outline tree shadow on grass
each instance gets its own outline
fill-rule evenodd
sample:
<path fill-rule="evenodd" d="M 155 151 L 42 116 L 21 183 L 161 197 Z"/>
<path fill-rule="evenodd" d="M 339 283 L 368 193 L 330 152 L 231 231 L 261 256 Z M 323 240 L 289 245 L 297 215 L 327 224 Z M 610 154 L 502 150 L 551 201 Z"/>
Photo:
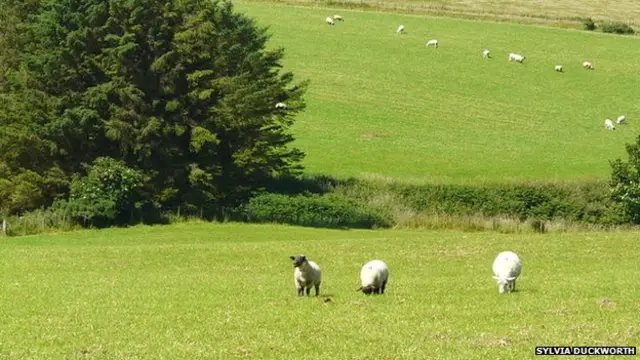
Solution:
<path fill-rule="evenodd" d="M 322 195 L 333 192 L 338 187 L 352 185 L 357 181 L 355 178 L 339 179 L 338 178 L 326 175 L 307 175 L 299 177 L 284 177 L 274 178 L 268 181 L 265 187 L 266 192 L 287 195 L 292 195 L 313 194 Z"/>

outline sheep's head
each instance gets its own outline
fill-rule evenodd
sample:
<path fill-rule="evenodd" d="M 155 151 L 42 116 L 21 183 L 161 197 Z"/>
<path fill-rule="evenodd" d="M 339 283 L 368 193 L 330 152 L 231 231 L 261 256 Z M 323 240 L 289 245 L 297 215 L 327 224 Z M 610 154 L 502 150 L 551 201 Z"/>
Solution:
<path fill-rule="evenodd" d="M 306 262 L 307 262 L 306 256 L 304 255 L 300 255 L 298 256 L 290 256 L 290 259 L 293 260 L 293 266 L 295 267 L 299 267 Z"/>
<path fill-rule="evenodd" d="M 362 291 L 364 294 L 369 295 L 376 292 L 377 288 L 376 287 L 372 285 L 367 285 L 369 286 L 363 287 L 362 286 L 355 291 Z"/>
<path fill-rule="evenodd" d="M 499 293 L 510 292 L 510 286 L 512 282 L 517 278 L 513 277 L 503 277 L 493 276 L 496 281 L 499 287 Z"/>

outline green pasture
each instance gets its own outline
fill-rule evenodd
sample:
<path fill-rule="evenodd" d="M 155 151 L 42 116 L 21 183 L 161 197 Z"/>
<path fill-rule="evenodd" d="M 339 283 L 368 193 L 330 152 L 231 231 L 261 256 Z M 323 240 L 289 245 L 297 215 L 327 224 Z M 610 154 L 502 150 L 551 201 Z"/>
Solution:
<path fill-rule="evenodd" d="M 408 181 L 431 182 L 503 182 L 529 180 L 567 180 L 605 178 L 610 174 L 608 160 L 626 155 L 623 145 L 634 140 L 640 128 L 640 44 L 636 38 L 531 26 L 383 13 L 300 7 L 242 2 L 236 7 L 269 28 L 273 36 L 269 46 L 282 46 L 286 49 L 285 69 L 293 72 L 300 79 L 310 79 L 306 111 L 300 115 L 293 130 L 297 138 L 296 145 L 308 154 L 304 163 L 308 172 L 345 176 L 383 176 Z M 604 130 L 604 119 L 627 115 L 628 123 L 614 131 Z M 506 58 L 511 51 L 527 56 L 524 64 L 509 63 Z M 346 20 L 329 27 L 323 19 L 337 12 Z M 435 37 L 441 43 L 438 49 L 426 48 L 424 42 Z M 595 65 L 594 71 L 584 70 L 581 65 L 586 59 Z M 491 50 L 493 58 L 488 60 L 481 58 L 484 47 Z M 405 24 L 407 33 L 401 36 L 395 33 L 399 24 Z M 563 65 L 565 73 L 554 72 L 555 64 Z"/>
<path fill-rule="evenodd" d="M 520 359 L 533 358 L 535 345 L 638 345 L 640 338 L 638 319 L 640 297 L 637 234 L 621 233 L 510 235 L 491 233 L 321 230 L 286 226 L 190 223 L 167 226 L 144 227 L 1 239 L 0 252 L 0 359 L 173 359 Z M 303 253 L 322 267 L 324 278 L 320 297 L 297 298 L 293 283 L 293 268 L 288 256 Z M 516 293 L 499 295 L 490 270 L 495 255 L 506 248 L 518 252 L 525 263 Z M 392 272 L 386 295 L 370 298 L 356 291 L 361 264 L 376 257 L 387 261 Z"/>

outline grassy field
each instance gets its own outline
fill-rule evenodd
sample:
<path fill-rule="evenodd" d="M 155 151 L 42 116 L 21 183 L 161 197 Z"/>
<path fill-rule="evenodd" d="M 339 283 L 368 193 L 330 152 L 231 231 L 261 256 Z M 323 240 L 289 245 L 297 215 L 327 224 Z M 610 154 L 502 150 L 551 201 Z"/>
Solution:
<path fill-rule="evenodd" d="M 503 21 L 546 24 L 550 24 L 562 26 L 581 26 L 581 19 L 589 17 L 600 23 L 615 21 L 637 26 L 640 15 L 640 3 L 633 0 L 582 2 L 575 0 L 550 0 L 528 1 L 503 0 L 366 0 L 263 0 L 252 0 L 300 5 L 323 6 L 329 5 L 365 8 L 386 11 L 442 15 L 469 18 L 491 19 Z"/>
<path fill-rule="evenodd" d="M 284 46 L 286 50 L 285 66 L 299 78 L 313 81 L 306 98 L 309 105 L 294 128 L 298 146 L 309 154 L 305 162 L 308 172 L 347 176 L 387 176 L 404 180 L 438 182 L 492 182 L 602 178 L 609 175 L 609 159 L 625 155 L 624 144 L 632 141 L 638 133 L 640 113 L 640 48 L 635 38 L 522 25 L 356 11 L 346 11 L 241 2 L 236 7 L 271 28 L 273 46 Z M 626 114 L 630 122 L 613 132 L 603 129 L 603 119 L 615 117 Z M 508 52 L 519 52 L 527 57 L 523 65 L 507 62 Z M 346 21 L 327 27 L 323 18 L 339 12 Z M 597 69 L 588 72 L 580 67 L 583 60 L 591 60 Z M 439 38 L 440 48 L 425 48 L 425 40 Z M 491 49 L 494 58 L 486 61 L 480 54 L 485 47 Z M 400 22 L 406 26 L 407 34 L 399 36 L 394 32 Z M 556 64 L 564 65 L 565 73 L 553 72 Z"/>
<path fill-rule="evenodd" d="M 162 227 L 142 227 L 5 239 L 0 244 L 0 310 L 0 359 L 190 359 L 518 359 L 533 358 L 534 345 L 636 345 L 640 340 L 637 318 L 640 297 L 637 237 L 634 233 L 529 235 L 515 236 L 490 233 L 316 230 L 297 227 L 191 223 Z M 304 253 L 324 267 L 322 297 L 297 298 L 294 291 L 290 255 Z M 517 293 L 500 295 L 491 276 L 491 263 L 497 252 L 509 248 L 521 254 L 524 266 Z M 356 291 L 360 266 L 371 258 L 381 258 L 390 265 L 391 277 L 387 294 L 369 298 Z M 607 305 L 600 304 L 603 298 L 611 299 Z"/>

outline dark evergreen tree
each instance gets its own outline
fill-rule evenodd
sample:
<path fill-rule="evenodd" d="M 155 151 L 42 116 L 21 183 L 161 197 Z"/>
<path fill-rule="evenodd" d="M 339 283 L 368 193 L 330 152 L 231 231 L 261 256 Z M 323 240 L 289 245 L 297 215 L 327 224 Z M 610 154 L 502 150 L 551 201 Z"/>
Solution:
<path fill-rule="evenodd" d="M 0 195 L 0 208 L 22 211 L 50 203 L 57 196 L 67 196 L 72 177 L 85 176 L 85 166 L 102 156 L 122 160 L 126 166 L 142 173 L 147 201 L 155 207 L 180 205 L 221 214 L 226 207 L 238 205 L 273 176 L 299 173 L 302 152 L 289 146 L 293 139 L 288 132 L 296 114 L 304 108 L 302 98 L 307 82 L 293 83 L 293 74 L 280 71 L 283 49 L 266 50 L 269 33 L 246 16 L 235 12 L 231 2 L 202 0 L 43 0 L 37 15 L 24 22 L 25 33 L 11 35 L 20 55 L 9 70 L 4 71 L 5 84 L 0 120 L 0 186 L 7 185 Z M 10 201 L 23 181 L 30 183 L 31 202 Z M 287 110 L 274 108 L 277 102 L 287 102 Z"/>

